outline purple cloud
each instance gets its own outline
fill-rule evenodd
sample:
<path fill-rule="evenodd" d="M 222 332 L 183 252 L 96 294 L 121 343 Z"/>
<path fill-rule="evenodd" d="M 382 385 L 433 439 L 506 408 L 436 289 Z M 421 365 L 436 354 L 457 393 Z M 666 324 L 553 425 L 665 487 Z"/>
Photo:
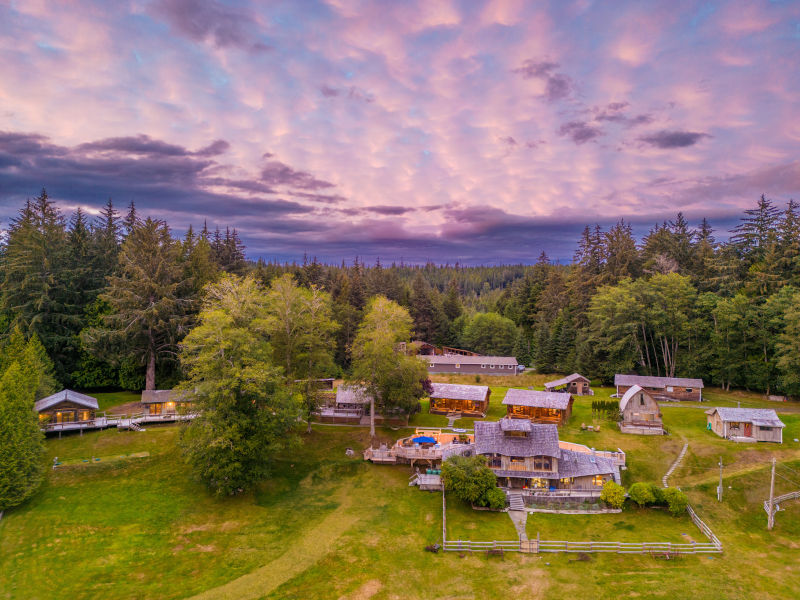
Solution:
<path fill-rule="evenodd" d="M 282 162 L 276 161 L 270 161 L 264 167 L 261 173 L 261 180 L 270 185 L 281 186 L 287 186 L 304 190 L 316 190 L 334 187 L 332 183 L 321 180 L 316 178 L 309 173 L 301 170 L 296 170 Z"/>
<path fill-rule="evenodd" d="M 558 131 L 560 135 L 570 138 L 576 144 L 580 145 L 592 140 L 604 134 L 600 129 L 582 121 L 574 121 L 562 124 Z"/>
<path fill-rule="evenodd" d="M 704 138 L 712 137 L 706 133 L 683 131 L 678 130 L 674 131 L 663 130 L 652 134 L 639 137 L 638 139 L 643 142 L 657 148 L 664 149 L 680 148 L 694 145 Z"/>
<path fill-rule="evenodd" d="M 530 59 L 525 61 L 521 67 L 512 70 L 513 73 L 519 74 L 525 79 L 537 79 L 545 81 L 545 91 L 544 96 L 547 100 L 552 102 L 566 98 L 572 93 L 574 86 L 571 78 L 562 73 L 554 72 L 559 66 L 559 64 L 551 61 L 538 61 Z"/>

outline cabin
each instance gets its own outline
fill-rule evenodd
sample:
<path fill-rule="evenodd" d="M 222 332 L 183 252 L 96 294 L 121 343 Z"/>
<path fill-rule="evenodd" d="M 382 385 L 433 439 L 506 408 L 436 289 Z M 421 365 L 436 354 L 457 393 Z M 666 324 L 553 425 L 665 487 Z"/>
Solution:
<path fill-rule="evenodd" d="M 145 408 L 145 417 L 159 417 L 165 420 L 180 415 L 184 415 L 190 412 L 192 407 L 193 403 L 187 399 L 186 393 L 173 390 L 144 390 L 141 395 L 141 402 Z"/>
<path fill-rule="evenodd" d="M 507 392 L 502 402 L 507 408 L 507 417 L 515 419 L 528 419 L 535 423 L 552 423 L 558 425 L 563 425 L 567 422 L 571 415 L 573 403 L 573 398 L 571 394 L 556 392 L 546 392 L 511 388 Z"/>
<path fill-rule="evenodd" d="M 658 403 L 651 395 L 638 385 L 634 385 L 626 391 L 619 403 L 619 408 L 622 419 L 619 424 L 621 432 L 645 435 L 663 435 L 664 433 L 662 417 Z"/>
<path fill-rule="evenodd" d="M 577 373 L 572 374 L 557 380 L 545 383 L 544 386 L 546 391 L 553 392 L 569 393 L 573 395 L 592 395 L 595 393 L 591 390 L 589 379 Z"/>
<path fill-rule="evenodd" d="M 782 443 L 782 435 L 785 425 L 778 417 L 775 411 L 771 409 L 736 408 L 728 407 L 717 407 L 706 411 L 707 419 L 707 428 L 721 437 L 735 441 L 744 442 L 767 442 Z"/>
<path fill-rule="evenodd" d="M 488 386 L 466 385 L 439 383 L 432 383 L 433 391 L 430 395 L 430 403 L 429 412 L 433 414 L 450 414 L 457 413 L 467 417 L 485 417 L 488 409 L 491 392 Z"/>
<path fill-rule="evenodd" d="M 35 402 L 34 407 L 38 415 L 41 429 L 80 429 L 93 427 L 99 405 L 96 398 L 70 390 L 66 389 Z"/>
<path fill-rule="evenodd" d="M 566 492 L 581 495 L 598 496 L 607 480 L 620 481 L 619 464 L 614 459 L 603 456 L 591 449 L 574 444 L 564 449 L 559 441 L 557 425 L 551 424 L 541 424 L 522 419 L 504 418 L 499 421 L 479 421 L 475 423 L 475 453 L 487 457 L 488 465 L 497 477 L 499 487 L 514 490 L 527 490 L 531 492 L 549 492 L 558 495 Z M 526 498 L 526 502 L 533 503 L 534 499 Z"/>
<path fill-rule="evenodd" d="M 460 374 L 503 375 L 517 375 L 519 371 L 519 365 L 515 357 L 482 356 L 468 356 L 452 354 L 444 354 L 442 355 L 433 355 L 424 357 L 428 365 L 428 373 L 433 374 L 437 373 Z"/>
<path fill-rule="evenodd" d="M 688 378 L 662 377 L 616 374 L 614 384 L 617 391 L 617 397 L 622 397 L 632 386 L 637 385 L 652 395 L 656 401 L 702 401 L 702 395 L 703 383 L 702 379 Z"/>
<path fill-rule="evenodd" d="M 337 389 L 333 401 L 321 406 L 317 412 L 320 422 L 327 423 L 348 423 L 355 424 L 360 423 L 363 416 L 369 414 L 370 397 L 363 387 L 357 386 L 340 385 Z"/>

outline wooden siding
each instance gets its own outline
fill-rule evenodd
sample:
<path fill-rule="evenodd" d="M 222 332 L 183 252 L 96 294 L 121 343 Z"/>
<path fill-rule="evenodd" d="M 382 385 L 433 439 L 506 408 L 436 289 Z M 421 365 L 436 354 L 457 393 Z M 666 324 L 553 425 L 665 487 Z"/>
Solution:
<path fill-rule="evenodd" d="M 696 388 L 687 388 L 674 386 L 662 387 L 657 388 L 645 387 L 645 391 L 652 395 L 656 400 L 693 401 L 702 401 L 702 389 Z M 617 386 L 617 393 L 621 398 L 631 386 Z"/>
<path fill-rule="evenodd" d="M 497 375 L 505 376 L 518 374 L 518 369 L 513 365 L 497 365 L 493 367 L 488 363 L 483 368 L 481 364 L 462 364 L 458 363 L 446 364 L 438 364 L 432 365 L 428 362 L 428 372 L 432 374 L 438 373 L 447 374 L 474 374 Z M 457 369 L 456 364 L 461 364 Z"/>
<path fill-rule="evenodd" d="M 663 428 L 663 424 L 660 410 L 658 404 L 651 395 L 644 391 L 637 393 L 630 399 L 622 412 L 623 421 L 623 425 L 635 427 L 642 427 Z"/>
<path fill-rule="evenodd" d="M 777 427 L 763 427 L 744 422 L 724 422 L 716 411 L 713 415 L 707 415 L 707 421 L 711 426 L 711 430 L 719 436 L 728 439 L 732 437 L 747 437 L 752 438 L 758 441 L 778 443 L 782 443 L 782 429 Z M 748 431 L 747 425 L 749 428 L 749 435 L 747 435 Z"/>
<path fill-rule="evenodd" d="M 573 402 L 571 398 L 567 410 L 536 407 L 531 407 L 516 405 L 507 405 L 507 416 L 513 418 L 523 418 L 531 420 L 534 423 L 546 423 L 555 424 L 560 426 L 566 424 L 570 417 Z"/>
<path fill-rule="evenodd" d="M 53 423 L 82 422 L 94 420 L 96 415 L 95 410 L 79 404 L 68 401 L 64 401 L 39 412 L 39 416 L 40 422 Z"/>

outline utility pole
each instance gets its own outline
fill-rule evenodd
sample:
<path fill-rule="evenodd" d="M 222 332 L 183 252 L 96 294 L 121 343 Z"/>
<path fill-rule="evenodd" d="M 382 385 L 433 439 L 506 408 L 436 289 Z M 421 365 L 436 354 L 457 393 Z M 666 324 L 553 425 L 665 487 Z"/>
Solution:
<path fill-rule="evenodd" d="M 769 501 L 768 524 L 768 530 L 772 530 L 774 525 L 774 492 L 775 472 L 776 460 L 773 456 L 772 463 L 771 473 L 770 494 Z"/>
<path fill-rule="evenodd" d="M 719 483 L 717 491 L 718 501 L 721 502 L 723 495 L 723 466 L 722 457 L 720 457 L 719 462 Z"/>

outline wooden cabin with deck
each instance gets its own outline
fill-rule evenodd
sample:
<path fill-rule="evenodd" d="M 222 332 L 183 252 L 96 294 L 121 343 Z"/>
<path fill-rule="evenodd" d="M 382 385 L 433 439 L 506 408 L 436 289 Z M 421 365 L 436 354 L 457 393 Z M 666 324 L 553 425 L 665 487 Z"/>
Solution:
<path fill-rule="evenodd" d="M 35 402 L 34 408 L 38 414 L 41 428 L 46 430 L 51 428 L 68 429 L 94 428 L 94 423 L 99 405 L 96 398 L 70 390 L 66 389 Z"/>
<path fill-rule="evenodd" d="M 500 487 L 515 490 L 541 491 L 552 493 L 563 492 L 569 494 L 595 496 L 599 495 L 605 482 L 609 480 L 620 481 L 618 461 L 600 455 L 590 449 L 586 452 L 560 447 L 557 425 L 533 423 L 528 420 L 504 418 L 499 421 L 480 421 L 475 423 L 475 453 L 488 457 L 488 466 L 495 472 Z M 529 504 L 534 499 L 526 499 Z"/>
<path fill-rule="evenodd" d="M 467 356 L 451 354 L 433 355 L 424 357 L 428 365 L 428 373 L 433 374 L 440 373 L 455 374 L 515 376 L 519 371 L 519 365 L 515 357 L 482 356 Z"/>
<path fill-rule="evenodd" d="M 651 395 L 638 385 L 634 385 L 626 391 L 619 403 L 619 408 L 622 419 L 619 424 L 621 432 L 645 435 L 663 435 L 664 433 L 662 417 L 658 403 Z"/>
<path fill-rule="evenodd" d="M 433 414 L 459 414 L 465 417 L 485 417 L 488 410 L 491 391 L 488 386 L 466 385 L 439 383 L 432 383 L 433 391 L 430 395 L 430 403 L 429 412 Z"/>
<path fill-rule="evenodd" d="M 317 412 L 319 421 L 323 423 L 345 423 L 356 424 L 361 422 L 362 417 L 369 414 L 370 397 L 363 387 L 346 385 L 338 385 L 335 395 L 329 402 L 319 408 Z"/>
<path fill-rule="evenodd" d="M 740 442 L 767 442 L 782 443 L 782 433 L 785 426 L 773 409 L 735 408 L 731 407 L 717 407 L 706 411 L 707 419 L 707 428 L 721 437 Z"/>
<path fill-rule="evenodd" d="M 545 383 L 544 386 L 546 391 L 551 392 L 569 393 L 573 395 L 592 395 L 595 393 L 591 390 L 589 379 L 577 373 L 574 373 L 563 378 Z"/>
<path fill-rule="evenodd" d="M 535 423 L 552 423 L 558 425 L 563 425 L 567 422 L 571 415 L 573 403 L 573 398 L 571 394 L 558 392 L 549 392 L 509 388 L 502 403 L 507 406 L 507 416 L 514 419 L 528 419 Z"/>
<path fill-rule="evenodd" d="M 141 395 L 141 402 L 145 409 L 145 415 L 148 417 L 160 417 L 166 420 L 170 417 L 187 414 L 191 411 L 193 403 L 187 399 L 186 393 L 173 390 L 144 390 Z"/>
<path fill-rule="evenodd" d="M 616 374 L 614 384 L 617 391 L 617 397 L 622 397 L 632 386 L 637 385 L 646 391 L 657 401 L 702 401 L 702 395 L 703 383 L 702 379 L 690 378 L 662 377 Z"/>

